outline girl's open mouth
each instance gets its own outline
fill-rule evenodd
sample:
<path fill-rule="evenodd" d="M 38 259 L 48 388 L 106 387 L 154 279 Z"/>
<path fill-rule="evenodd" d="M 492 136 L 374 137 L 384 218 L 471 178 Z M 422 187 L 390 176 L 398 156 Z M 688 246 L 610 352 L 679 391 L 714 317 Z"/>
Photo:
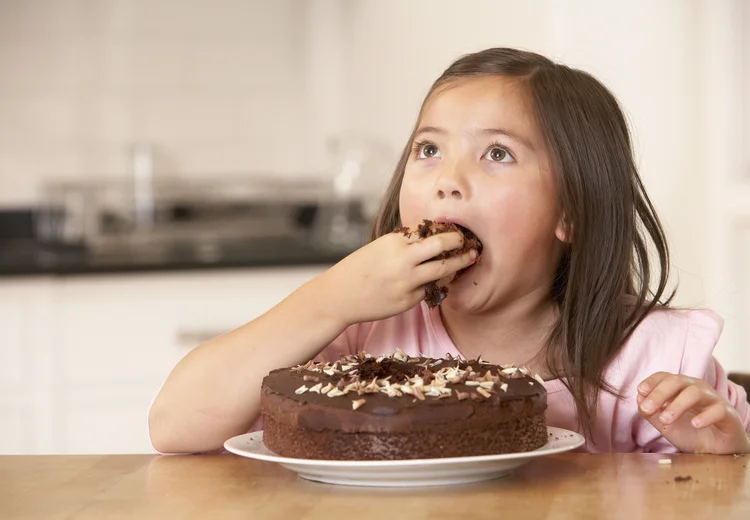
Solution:
<path fill-rule="evenodd" d="M 480 256 L 483 249 L 483 245 L 474 232 L 464 226 L 455 223 L 450 221 L 436 222 L 425 218 L 422 223 L 413 231 L 408 228 L 402 227 L 395 230 L 408 236 L 412 233 L 416 233 L 419 238 L 423 239 L 438 233 L 453 232 L 458 232 L 462 234 L 464 238 L 464 242 L 462 248 L 446 251 L 427 261 L 431 261 L 444 259 L 457 256 L 475 249 Z M 425 284 L 425 300 L 430 308 L 436 307 L 444 300 L 448 293 L 448 287 L 438 287 L 436 281 Z M 479 260 L 479 256 L 475 263 L 457 272 L 451 283 L 455 282 L 463 274 L 472 268 Z"/>
<path fill-rule="evenodd" d="M 472 249 L 476 250 L 478 254 L 477 260 L 471 265 L 458 271 L 452 281 L 452 283 L 459 279 L 462 275 L 475 266 L 478 261 L 483 249 L 483 245 L 476 235 L 476 234 L 464 226 L 456 224 L 456 226 L 464 236 L 464 245 L 461 252 L 468 251 Z"/>
<path fill-rule="evenodd" d="M 457 224 L 455 225 L 461 232 L 464 236 L 464 250 L 476 249 L 478 254 L 481 254 L 483 247 L 483 245 L 476 235 L 469 229 L 461 225 Z"/>

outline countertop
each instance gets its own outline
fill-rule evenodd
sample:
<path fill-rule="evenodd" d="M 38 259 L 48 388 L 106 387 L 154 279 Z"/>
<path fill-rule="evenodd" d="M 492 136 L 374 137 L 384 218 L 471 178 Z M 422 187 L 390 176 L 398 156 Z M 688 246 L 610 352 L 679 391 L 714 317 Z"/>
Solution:
<path fill-rule="evenodd" d="M 327 240 L 315 226 L 317 213 L 322 212 L 323 222 L 330 211 L 324 204 L 281 203 L 277 201 L 266 204 L 258 202 L 248 205 L 205 203 L 170 208 L 174 214 L 164 214 L 153 229 L 139 230 L 127 228 L 120 229 L 100 215 L 102 230 L 94 237 L 51 240 L 42 238 L 63 225 L 43 216 L 47 214 L 37 207 L 12 211 L 0 209 L 0 277 L 38 276 L 42 275 L 61 276 L 239 268 L 317 265 L 332 265 L 363 245 L 369 233 L 370 225 L 357 204 L 350 208 L 351 226 L 345 234 L 336 232 L 336 241 Z"/>
<path fill-rule="evenodd" d="M 322 248 L 309 243 L 270 237 L 255 241 L 251 246 L 233 246 L 207 253 L 191 249 L 163 251 L 150 251 L 130 254 L 102 255 L 93 254 L 81 248 L 26 247 L 22 248 L 0 247 L 0 278 L 44 275 L 57 276 L 76 276 L 107 273 L 114 274 L 261 267 L 278 267 L 312 265 L 333 265 L 352 252 L 353 248 Z"/>
<path fill-rule="evenodd" d="M 699 455 L 674 455 L 671 466 L 658 465 L 659 454 L 599 454 L 570 453 L 534 460 L 509 477 L 482 483 L 447 487 L 389 489 L 344 487 L 305 481 L 280 466 L 226 454 L 163 457 L 150 455 L 54 456 L 0 456 L 0 518 L 91 519 L 118 518 L 156 519 L 175 518 L 257 518 L 323 520 L 342 518 L 354 520 L 433 519 L 443 518 L 480 519 L 643 519 L 750 519 L 750 457 Z"/>

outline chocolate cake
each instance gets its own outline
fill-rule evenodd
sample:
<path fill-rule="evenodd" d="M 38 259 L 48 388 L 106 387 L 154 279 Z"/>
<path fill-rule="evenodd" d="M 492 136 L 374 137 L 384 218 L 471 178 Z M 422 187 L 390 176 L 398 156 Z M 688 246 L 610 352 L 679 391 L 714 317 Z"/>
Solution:
<path fill-rule="evenodd" d="M 416 232 L 404 227 L 397 228 L 396 232 L 401 232 L 408 236 L 415 232 L 419 238 L 423 239 L 436 234 L 450 232 L 459 232 L 464 238 L 464 242 L 462 248 L 444 252 L 430 260 L 439 260 L 448 258 L 466 253 L 474 249 L 480 254 L 482 250 L 482 244 L 474 233 L 465 227 L 452 223 L 439 223 L 426 219 L 417 227 Z M 434 281 L 425 285 L 425 300 L 429 307 L 433 308 L 441 304 L 447 296 L 448 292 L 448 287 L 438 287 L 437 283 Z M 461 270 L 456 274 L 460 274 L 465 270 Z"/>
<path fill-rule="evenodd" d="M 447 356 L 443 359 L 413 358 L 398 350 L 391 356 L 375 358 L 365 353 L 347 356 L 334 363 L 309 362 L 304 365 L 274 370 L 263 380 L 261 409 L 264 419 L 264 442 L 270 450 L 283 456 L 298 458 L 348 460 L 380 460 L 437 458 L 533 451 L 548 442 L 545 420 L 546 391 L 539 376 L 531 376 L 527 368 L 510 365 L 496 366 L 480 360 L 464 361 Z"/>

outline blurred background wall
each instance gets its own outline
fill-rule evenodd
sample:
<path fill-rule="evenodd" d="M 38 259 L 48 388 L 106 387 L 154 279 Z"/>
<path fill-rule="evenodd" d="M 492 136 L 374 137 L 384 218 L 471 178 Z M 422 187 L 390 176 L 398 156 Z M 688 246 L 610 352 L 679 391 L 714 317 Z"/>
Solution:
<path fill-rule="evenodd" d="M 432 81 L 459 55 L 491 46 L 513 46 L 535 51 L 598 76 L 619 98 L 631 123 L 638 163 L 647 188 L 665 224 L 671 244 L 680 305 L 713 307 L 726 319 L 726 331 L 716 355 L 729 369 L 750 371 L 750 105 L 747 101 L 750 72 L 750 7 L 740 0 L 699 1 L 493 0 L 273 0 L 0 0 L 0 208 L 34 208 L 44 204 L 48 186 L 63 181 L 80 184 L 120 181 L 127 191 L 133 176 L 133 145 L 144 142 L 153 148 L 153 178 L 185 183 L 265 176 L 297 182 L 335 179 L 337 173 L 336 144 L 356 135 L 377 143 L 386 158 L 368 173 L 382 186 L 414 123 L 419 106 Z M 253 318 L 336 258 L 297 258 L 292 269 L 278 269 L 273 259 L 233 264 L 234 271 L 159 268 L 165 281 L 150 272 L 125 277 L 115 269 L 84 278 L 39 272 L 0 279 L 0 311 L 28 329 L 53 319 L 56 325 L 43 334 L 18 327 L 4 331 L 5 367 L 21 367 L 44 383 L 33 392 L 14 368 L 12 382 L 29 395 L 6 406 L 7 417 L 27 432 L 61 421 L 68 425 L 67 441 L 54 441 L 37 432 L 32 443 L 26 435 L 5 441 L 17 451 L 86 451 L 93 443 L 81 433 L 107 407 L 101 403 L 64 415 L 103 379 L 118 380 L 114 371 L 104 379 L 91 375 L 104 366 L 115 367 L 118 350 L 134 343 L 150 345 L 132 369 L 159 359 L 151 374 L 111 391 L 112 395 L 139 395 L 110 416 L 118 431 L 145 414 L 144 405 L 185 347 L 163 350 L 177 335 L 193 347 L 205 335 Z M 116 312 L 124 313 L 168 290 L 191 302 L 187 311 L 159 310 L 172 328 L 159 334 L 137 320 L 121 343 L 110 340 Z M 64 331 L 70 345 L 83 344 L 87 329 L 91 342 L 108 351 L 79 350 L 76 357 L 29 355 L 7 349 L 24 342 L 49 353 Z M 51 401 L 46 393 L 82 378 L 92 383 L 71 393 L 67 402 Z M 101 450 L 147 450 L 140 428 L 138 444 L 99 445 Z M 114 293 L 131 295 L 132 302 L 116 309 L 101 303 Z M 204 291 L 207 283 L 216 290 L 211 319 L 206 319 Z M 226 287 L 244 279 L 249 291 L 237 295 Z M 200 323 L 197 337 L 184 329 L 185 322 Z M 256 305 L 251 312 L 240 311 L 251 294 Z M 275 293 L 267 278 L 284 279 Z M 45 412 L 22 412 L 27 403 Z M 66 376 L 55 375 L 67 365 Z"/>

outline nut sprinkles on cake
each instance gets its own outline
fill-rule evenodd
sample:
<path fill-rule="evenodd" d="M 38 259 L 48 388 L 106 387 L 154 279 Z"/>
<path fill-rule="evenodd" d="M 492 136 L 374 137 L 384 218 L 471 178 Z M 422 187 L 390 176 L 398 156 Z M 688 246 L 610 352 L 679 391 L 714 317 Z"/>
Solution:
<path fill-rule="evenodd" d="M 546 393 L 542 379 L 537 375 L 532 376 L 527 368 L 510 365 L 494 365 L 480 359 L 466 361 L 447 356 L 441 359 L 410 357 L 398 349 L 393 355 L 376 357 L 363 353 L 345 356 L 333 363 L 313 362 L 272 371 L 263 381 L 261 407 L 265 422 L 264 442 L 271 451 L 284 456 L 298 458 L 351 460 L 380 460 L 454 457 L 530 451 L 542 446 L 548 441 L 545 421 Z"/>

